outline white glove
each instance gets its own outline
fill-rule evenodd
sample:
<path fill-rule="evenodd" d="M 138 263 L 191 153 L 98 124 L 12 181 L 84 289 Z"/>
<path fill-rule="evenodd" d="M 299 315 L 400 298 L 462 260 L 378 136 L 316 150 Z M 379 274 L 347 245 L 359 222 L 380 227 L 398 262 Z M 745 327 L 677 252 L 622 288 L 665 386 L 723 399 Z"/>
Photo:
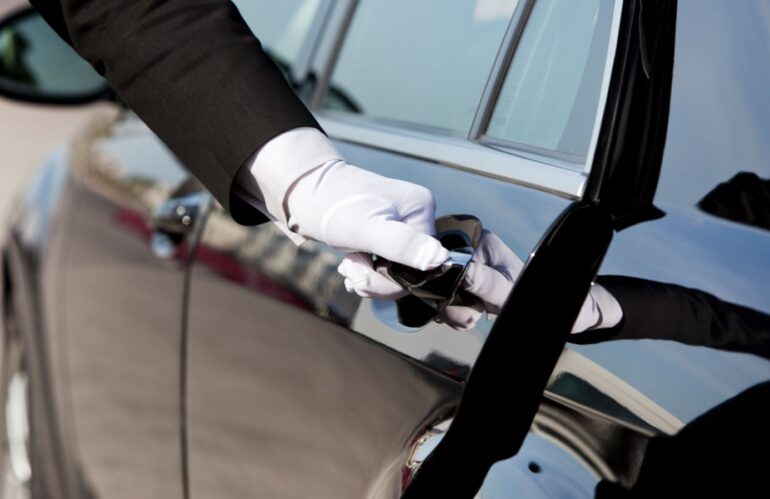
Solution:
<path fill-rule="evenodd" d="M 340 161 L 332 161 L 302 177 L 288 194 L 288 225 L 291 230 L 339 249 L 375 254 L 389 260 L 421 270 L 434 269 L 448 259 L 448 252 L 432 235 L 435 231 L 435 203 L 431 192 L 422 186 L 381 176 Z"/>
<path fill-rule="evenodd" d="M 468 267 L 463 285 L 464 289 L 482 300 L 488 313 L 494 317 L 499 313 L 523 267 L 523 263 L 515 253 L 492 232 L 484 230 L 471 262 Z"/>
<path fill-rule="evenodd" d="M 434 231 L 435 203 L 431 192 L 422 186 L 381 176 L 346 163 L 330 141 L 320 131 L 310 128 L 299 128 L 285 133 L 270 141 L 257 154 L 249 169 L 260 191 L 256 195 L 264 200 L 266 210 L 281 224 L 288 227 L 293 233 L 322 242 L 338 249 L 375 254 L 390 260 L 421 270 L 433 269 L 448 259 L 448 252 L 432 235 Z"/>
<path fill-rule="evenodd" d="M 615 297 L 605 288 L 598 284 L 593 284 L 590 289 L 587 297 L 582 306 L 572 330 L 573 334 L 585 331 L 590 330 L 614 327 L 622 320 L 623 314 L 621 306 Z"/>

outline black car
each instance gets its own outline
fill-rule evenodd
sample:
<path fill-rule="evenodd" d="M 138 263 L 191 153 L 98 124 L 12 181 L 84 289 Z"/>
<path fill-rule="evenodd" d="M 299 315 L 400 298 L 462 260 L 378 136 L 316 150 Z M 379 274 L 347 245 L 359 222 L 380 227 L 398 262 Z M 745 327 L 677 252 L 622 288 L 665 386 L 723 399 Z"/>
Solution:
<path fill-rule="evenodd" d="M 16 203 L 2 250 L 3 299 L 2 432 L 3 498 L 187 498 L 602 497 L 767 497 L 770 392 L 770 3 L 760 0 L 421 0 L 241 0 L 239 9 L 350 163 L 428 187 L 437 199 L 437 215 L 471 215 L 527 262 L 500 314 L 483 318 L 469 331 L 457 331 L 438 321 L 408 323 L 399 304 L 360 298 L 347 292 L 335 268 L 344 255 L 312 240 L 297 248 L 274 224 L 249 227 L 237 225 L 152 133 L 110 91 L 106 84 L 28 9 L 0 22 L 0 93 L 18 100 L 72 105 L 99 100 L 114 102 L 45 163 Z M 605 285 L 624 309 L 622 321 L 614 327 L 569 334 L 591 283 Z"/>

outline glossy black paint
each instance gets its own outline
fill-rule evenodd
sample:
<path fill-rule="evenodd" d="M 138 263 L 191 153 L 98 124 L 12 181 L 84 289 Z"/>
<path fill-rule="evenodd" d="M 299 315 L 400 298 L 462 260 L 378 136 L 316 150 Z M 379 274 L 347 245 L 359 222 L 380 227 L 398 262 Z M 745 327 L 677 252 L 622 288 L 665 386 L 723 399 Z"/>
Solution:
<path fill-rule="evenodd" d="M 215 211 L 204 230 L 191 279 L 190 316 L 188 335 L 188 418 L 191 496 L 207 497 L 218 491 L 234 498 L 249 492 L 258 496 L 319 497 L 394 497 L 405 485 L 403 465 L 423 432 L 432 424 L 448 417 L 459 398 L 461 386 L 454 379 L 464 377 L 483 343 L 482 329 L 462 335 L 445 325 L 433 324 L 413 335 L 402 331 L 396 321 L 377 316 L 375 303 L 347 294 L 335 269 L 342 255 L 316 243 L 298 249 L 273 225 L 246 230 Z M 465 192 L 477 191 L 508 205 L 498 213 L 538 207 L 540 213 L 515 225 L 493 218 L 493 206 L 476 208 L 493 221 L 487 228 L 511 235 L 518 245 L 532 248 L 566 201 L 554 199 L 548 209 L 550 195 L 535 192 L 395 154 L 340 144 L 349 159 L 359 164 L 382 165 L 382 171 L 391 173 L 403 164 L 397 175 L 433 188 L 441 212 L 457 213 L 466 207 L 451 188 L 461 184 Z M 379 436 L 364 445 L 374 432 Z"/>
<path fill-rule="evenodd" d="M 55 155 L 25 196 L 17 211 L 10 250 L 12 261 L 17 258 L 29 261 L 29 279 L 35 290 L 30 299 L 37 322 L 32 341 L 45 354 L 39 386 L 52 408 L 47 412 L 53 448 L 60 448 L 56 464 L 61 467 L 59 481 L 52 482 L 50 495 L 64 497 L 183 496 L 181 476 L 180 379 L 181 316 L 187 250 L 182 246 L 173 260 L 160 259 L 151 252 L 151 217 L 156 207 L 187 179 L 187 173 L 148 130 L 136 119 L 123 120 L 118 109 L 96 117 L 61 154 Z M 12 289 L 22 291 L 24 274 L 12 268 Z"/>
<path fill-rule="evenodd" d="M 273 225 L 251 230 L 235 226 L 226 214 L 214 211 L 204 231 L 191 278 L 188 348 L 187 413 L 191 497 L 391 497 L 398 494 L 411 445 L 422 427 L 447 416 L 462 386 L 351 331 L 346 327 L 360 300 L 346 294 L 335 272 L 336 258 L 319 245 L 297 250 Z"/>
<path fill-rule="evenodd" d="M 272 225 L 244 229 L 215 207 L 175 258 L 160 261 L 149 246 L 152 212 L 186 180 L 181 168 L 133 118 L 112 116 L 53 157 L 19 202 L 4 253 L 10 286 L 26 316 L 24 332 L 35 347 L 36 396 L 45 417 L 38 423 L 41 446 L 51 458 L 41 466 L 52 497 L 396 497 L 411 478 L 410 455 L 435 424 L 451 416 L 493 323 L 485 320 L 467 334 L 435 323 L 418 332 L 402 327 L 376 303 L 347 294 L 335 269 L 342 255 L 316 243 L 296 248 Z M 747 455 L 767 442 L 761 416 L 767 414 L 766 382 L 770 377 L 770 364 L 759 347 L 747 346 L 740 352 L 717 349 L 709 335 L 693 329 L 687 339 L 665 336 L 660 328 L 639 339 L 574 340 L 561 355 L 520 453 L 493 466 L 480 490 L 481 498 L 528 496 L 584 497 L 618 491 L 611 481 L 649 495 L 705 489 L 718 492 L 725 475 L 735 492 L 756 492 Z M 679 1 L 671 104 L 659 180 L 651 201 L 662 216 L 616 233 L 599 271 L 600 276 L 624 276 L 706 292 L 721 300 L 770 316 L 770 233 L 761 227 L 703 212 L 698 203 L 718 186 L 745 170 L 770 179 L 770 100 L 770 68 L 765 64 L 770 10 L 761 2 Z M 370 147 L 340 141 L 339 148 L 352 163 L 427 186 L 436 194 L 439 215 L 472 213 L 524 259 L 571 202 L 554 195 Z M 506 332 L 529 343 L 552 330 L 533 328 Z M 678 434 L 698 444 L 698 456 L 667 435 Z M 500 424 L 489 419 L 486 438 L 494 439 Z M 767 331 L 756 331 L 759 345 L 766 345 Z"/>
<path fill-rule="evenodd" d="M 6 287 L 6 296 L 13 293 L 15 300 L 6 300 L 6 304 L 18 307 L 16 313 L 20 318 L 20 332 L 30 359 L 29 373 L 32 389 L 32 399 L 42 417 L 34 419 L 31 427 L 38 453 L 50 457 L 33 478 L 38 483 L 33 485 L 33 490 L 45 487 L 45 493 L 53 497 L 61 497 L 74 488 L 65 452 L 67 435 L 63 428 L 67 427 L 66 412 L 60 409 L 66 402 L 61 400 L 61 387 L 66 385 L 66 366 L 62 365 L 60 353 L 62 346 L 58 333 L 62 319 L 60 308 L 56 306 L 58 283 L 63 268 L 60 264 L 63 253 L 62 229 L 66 228 L 66 222 L 55 223 L 54 219 L 61 214 L 69 214 L 73 199 L 67 194 L 68 176 L 64 154 L 60 151 L 51 156 L 23 194 L 13 215 L 13 228 L 5 238 L 3 255 Z"/>
<path fill-rule="evenodd" d="M 679 2 L 677 48 L 667 140 L 659 186 L 653 203 L 666 214 L 662 218 L 627 229 L 616 235 L 599 275 L 624 275 L 684 286 L 710 293 L 727 302 L 739 304 L 765 314 L 770 312 L 770 295 L 766 292 L 770 274 L 770 234 L 761 228 L 715 217 L 700 210 L 697 202 L 718 185 L 746 168 L 763 178 L 770 178 L 770 156 L 759 157 L 758 147 L 769 153 L 766 143 L 760 144 L 754 139 L 770 117 L 766 100 L 754 100 L 747 115 L 745 101 L 764 92 L 770 75 L 758 61 L 759 52 L 748 44 L 735 52 L 727 50 L 744 37 L 768 36 L 767 31 L 761 34 L 762 20 L 768 15 L 767 7 L 759 4 L 729 6 L 717 3 Z M 687 422 L 710 405 L 690 390 L 687 397 L 676 401 L 661 394 L 681 383 L 708 391 L 714 379 L 707 370 L 721 370 L 724 385 L 733 385 L 710 403 L 723 400 L 725 396 L 734 395 L 751 380 L 762 381 L 769 373 L 766 361 L 711 349 L 684 347 L 678 344 L 657 340 L 650 344 L 630 342 L 621 347 L 607 344 L 578 348 L 589 351 L 607 349 L 602 355 L 603 363 L 619 368 L 619 362 L 610 360 L 609 350 L 633 348 L 640 353 L 631 365 L 623 361 L 624 377 L 648 389 L 654 386 L 678 416 Z M 683 366 L 689 365 L 678 355 L 672 356 L 674 372 L 659 371 L 657 375 L 649 368 L 631 375 L 638 368 L 637 359 L 648 348 L 677 351 L 707 368 L 696 377 L 703 377 L 703 383 L 695 383 L 693 376 L 684 381 L 680 376 Z M 753 374 L 743 383 L 733 384 L 728 380 L 747 367 Z M 724 94 L 724 100 L 709 100 L 713 88 L 735 89 Z M 744 154 L 757 154 L 756 159 L 748 169 L 739 157 Z M 693 81 L 693 74 L 713 70 L 718 65 L 719 73 Z M 716 51 L 714 37 L 726 43 Z M 731 157 L 716 157 L 710 153 L 717 150 Z M 695 117 L 709 112 L 709 119 Z M 711 115 L 716 108 L 724 112 Z"/>

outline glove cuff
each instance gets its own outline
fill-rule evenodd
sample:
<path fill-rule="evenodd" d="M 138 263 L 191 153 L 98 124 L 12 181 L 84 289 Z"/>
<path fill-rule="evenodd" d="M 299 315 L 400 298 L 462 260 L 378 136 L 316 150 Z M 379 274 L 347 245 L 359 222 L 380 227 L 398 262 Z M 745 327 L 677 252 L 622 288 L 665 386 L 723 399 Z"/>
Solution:
<path fill-rule="evenodd" d="M 609 328 L 616 326 L 623 319 L 623 314 L 621 306 L 611 293 L 599 284 L 593 284 L 577 318 L 572 330 L 572 334 L 576 334 L 584 331 Z"/>
<path fill-rule="evenodd" d="M 272 139 L 259 150 L 248 165 L 248 169 L 256 182 L 259 192 L 254 194 L 264 201 L 266 209 L 275 220 L 287 226 L 288 224 L 285 202 L 287 194 L 295 182 L 305 174 L 329 162 L 344 159 L 332 142 L 318 128 L 302 127 L 285 132 Z"/>

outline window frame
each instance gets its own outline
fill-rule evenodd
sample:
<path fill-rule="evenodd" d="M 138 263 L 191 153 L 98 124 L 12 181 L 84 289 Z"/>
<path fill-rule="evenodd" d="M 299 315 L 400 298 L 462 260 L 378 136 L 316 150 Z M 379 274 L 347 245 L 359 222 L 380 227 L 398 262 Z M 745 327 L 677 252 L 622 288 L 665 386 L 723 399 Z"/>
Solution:
<path fill-rule="evenodd" d="M 601 122 L 602 111 L 605 107 L 610 78 L 612 70 L 622 9 L 622 0 L 613 0 L 612 11 L 612 24 L 609 31 L 610 39 L 600 90 L 600 95 L 594 119 L 593 131 L 589 143 L 589 148 L 585 157 L 528 144 L 491 136 L 487 134 L 492 116 L 516 54 L 522 36 L 526 30 L 535 4 L 538 0 L 519 0 L 526 4 L 524 15 L 517 26 L 512 28 L 515 32 L 511 34 L 506 53 L 501 61 L 502 66 L 493 75 L 494 81 L 487 85 L 489 94 L 484 96 L 487 101 L 479 110 L 478 121 L 473 132 L 469 138 L 480 143 L 521 152 L 529 153 L 544 160 L 548 163 L 553 159 L 585 173 L 589 174 Z"/>
<path fill-rule="evenodd" d="M 502 41 L 480 100 L 469 132 L 465 133 L 387 119 L 365 116 L 322 108 L 322 104 L 329 90 L 331 79 L 359 0 L 338 0 L 332 9 L 327 27 L 316 52 L 316 65 L 323 69 L 309 103 L 310 109 L 331 138 L 431 161 L 453 168 L 541 190 L 570 199 L 582 199 L 595 154 L 616 53 L 621 16 L 624 0 L 614 0 L 609 42 L 600 91 L 600 95 L 588 152 L 585 158 L 488 137 L 485 133 L 512 60 L 536 0 L 519 0 Z"/>

